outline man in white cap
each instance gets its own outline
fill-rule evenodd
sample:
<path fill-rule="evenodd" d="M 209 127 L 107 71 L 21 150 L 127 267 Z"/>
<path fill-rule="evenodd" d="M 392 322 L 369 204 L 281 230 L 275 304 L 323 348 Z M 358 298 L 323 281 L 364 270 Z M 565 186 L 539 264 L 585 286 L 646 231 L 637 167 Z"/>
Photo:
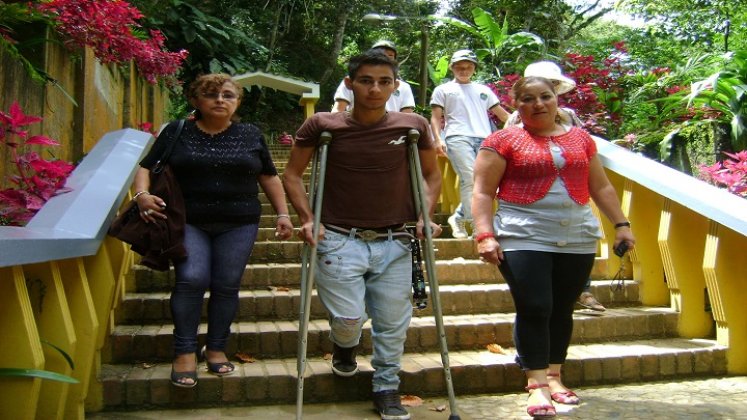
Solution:
<path fill-rule="evenodd" d="M 561 68 L 553 62 L 547 61 L 540 61 L 528 65 L 524 71 L 524 77 L 540 77 L 550 80 L 553 84 L 557 95 L 561 95 L 569 92 L 576 88 L 576 84 L 574 80 L 562 74 Z M 599 312 L 603 312 L 607 309 L 594 297 L 590 290 L 590 279 L 588 279 L 583 291 L 579 297 L 578 304 L 588 309 Z M 583 124 L 572 109 L 563 107 L 558 109 L 558 117 L 561 119 L 560 124 L 569 129 L 573 126 L 583 127 Z M 509 116 L 504 126 L 505 127 L 522 124 L 516 111 Z"/>
<path fill-rule="evenodd" d="M 488 112 L 492 112 L 501 122 L 506 121 L 509 115 L 501 106 L 497 95 L 485 85 L 471 81 L 478 63 L 476 55 L 470 50 L 458 50 L 452 55 L 449 68 L 454 75 L 454 79 L 435 88 L 431 98 L 431 126 L 435 141 L 441 153 L 445 152 L 459 177 L 461 205 L 448 219 L 454 238 L 468 238 L 467 223 L 472 221 L 471 208 L 471 201 L 473 185 L 473 172 L 474 162 L 482 142 L 492 131 Z M 441 130 L 442 118 L 445 119 L 444 131 Z"/>
<path fill-rule="evenodd" d="M 386 104 L 386 110 L 390 112 L 413 112 L 415 105 L 414 97 L 410 85 L 402 79 L 398 79 L 399 83 L 398 87 L 392 94 Z M 352 89 L 347 88 L 343 80 L 340 84 L 335 92 L 334 97 L 335 102 L 331 112 L 340 112 L 348 110 L 352 107 L 354 97 Z M 392 42 L 385 40 L 379 40 L 373 45 L 371 49 L 378 49 L 393 61 L 397 62 L 397 51 L 395 46 Z"/>

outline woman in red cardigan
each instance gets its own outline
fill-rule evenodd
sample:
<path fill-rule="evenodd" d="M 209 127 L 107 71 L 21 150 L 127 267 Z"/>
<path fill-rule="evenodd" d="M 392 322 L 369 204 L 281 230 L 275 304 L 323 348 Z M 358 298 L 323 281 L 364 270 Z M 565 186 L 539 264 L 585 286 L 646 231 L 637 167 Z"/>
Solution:
<path fill-rule="evenodd" d="M 526 373 L 529 396 L 527 413 L 537 418 L 555 417 L 556 413 L 553 403 L 578 404 L 579 400 L 575 393 L 564 386 L 560 375 L 572 333 L 574 304 L 582 290 L 594 263 L 597 240 L 602 236 L 599 225 L 588 203 L 592 197 L 602 213 L 616 226 L 615 247 L 623 242 L 632 249 L 635 241 L 614 189 L 607 178 L 596 152 L 595 143 L 587 133 L 578 127 L 568 128 L 559 123 L 556 91 L 551 80 L 538 77 L 525 77 L 516 82 L 511 92 L 524 127 L 510 127 L 492 134 L 484 141 L 476 161 L 474 173 L 475 180 L 472 203 L 478 252 L 484 261 L 497 265 L 509 285 L 516 308 L 514 338 L 517 349 L 517 361 Z M 495 216 L 492 210 L 496 192 L 500 207 Z"/>

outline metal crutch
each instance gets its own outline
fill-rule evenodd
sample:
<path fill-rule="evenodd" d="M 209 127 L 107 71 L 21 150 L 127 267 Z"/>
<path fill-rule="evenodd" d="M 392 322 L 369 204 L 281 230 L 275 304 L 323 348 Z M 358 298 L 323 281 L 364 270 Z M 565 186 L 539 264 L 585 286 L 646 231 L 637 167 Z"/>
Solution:
<path fill-rule="evenodd" d="M 430 225 L 428 203 L 421 173 L 421 166 L 417 144 L 421 134 L 415 129 L 410 129 L 407 136 L 409 148 L 410 168 L 411 185 L 413 190 L 413 196 L 417 211 L 422 215 L 424 225 L 425 241 L 425 260 L 436 326 L 440 344 L 442 365 L 443 366 L 450 407 L 450 413 L 449 420 L 460 420 L 457 410 L 455 397 L 450 369 L 447 345 L 436 273 L 432 231 Z"/>
<path fill-rule="evenodd" d="M 316 263 L 316 256 L 317 246 L 305 242 L 302 251 L 301 274 L 301 293 L 300 297 L 301 303 L 299 317 L 300 326 L 298 340 L 297 369 L 297 387 L 296 420 L 302 419 L 303 414 L 303 396 L 308 340 L 308 328 L 310 316 L 310 310 Z M 318 238 L 321 222 L 321 211 L 325 178 L 328 147 L 332 139 L 331 132 L 323 131 L 320 136 L 320 144 L 313 158 L 308 192 L 310 205 L 314 214 L 313 230 L 313 238 Z"/>

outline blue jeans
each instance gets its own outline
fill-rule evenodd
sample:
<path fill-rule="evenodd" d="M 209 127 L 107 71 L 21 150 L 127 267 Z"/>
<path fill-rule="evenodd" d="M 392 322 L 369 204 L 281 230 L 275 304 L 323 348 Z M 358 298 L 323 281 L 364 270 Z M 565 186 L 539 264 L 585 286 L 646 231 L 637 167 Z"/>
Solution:
<path fill-rule="evenodd" d="M 471 204 L 473 185 L 473 173 L 476 157 L 480 147 L 484 139 L 479 137 L 472 137 L 456 135 L 447 137 L 445 141 L 448 157 L 458 176 L 459 176 L 460 196 L 461 202 L 455 213 L 457 219 L 461 220 L 472 221 Z"/>
<path fill-rule="evenodd" d="M 185 228 L 184 244 L 189 257 L 175 265 L 176 279 L 170 302 L 174 327 L 174 349 L 175 355 L 197 352 L 197 334 L 201 316 L 203 300 L 206 290 L 211 290 L 208 305 L 208 327 L 206 345 L 209 350 L 224 351 L 234 317 L 238 307 L 238 293 L 241 279 L 258 233 L 258 224 L 250 224 L 227 230 L 206 230 L 187 224 Z"/>
<path fill-rule="evenodd" d="M 316 284 L 319 297 L 329 313 L 330 339 L 340 347 L 349 348 L 359 344 L 363 324 L 370 316 L 372 334 L 373 352 L 371 363 L 375 370 L 373 376 L 373 391 L 397 390 L 400 382 L 398 375 L 401 367 L 400 360 L 403 353 L 406 334 L 412 315 L 412 305 L 410 300 L 412 267 L 410 245 L 407 239 L 386 239 L 367 242 L 350 235 L 340 234 L 327 230 L 323 240 L 319 241 L 317 256 Z"/>

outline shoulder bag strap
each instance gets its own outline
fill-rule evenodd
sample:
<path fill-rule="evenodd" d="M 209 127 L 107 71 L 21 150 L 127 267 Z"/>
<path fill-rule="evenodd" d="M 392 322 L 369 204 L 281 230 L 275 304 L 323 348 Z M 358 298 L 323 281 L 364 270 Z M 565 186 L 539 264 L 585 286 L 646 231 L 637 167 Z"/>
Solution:
<path fill-rule="evenodd" d="M 185 119 L 178 120 L 177 126 L 163 154 L 155 164 L 151 170 L 152 172 L 159 173 L 163 170 L 170 156 L 177 141 L 180 136 L 185 124 Z"/>

